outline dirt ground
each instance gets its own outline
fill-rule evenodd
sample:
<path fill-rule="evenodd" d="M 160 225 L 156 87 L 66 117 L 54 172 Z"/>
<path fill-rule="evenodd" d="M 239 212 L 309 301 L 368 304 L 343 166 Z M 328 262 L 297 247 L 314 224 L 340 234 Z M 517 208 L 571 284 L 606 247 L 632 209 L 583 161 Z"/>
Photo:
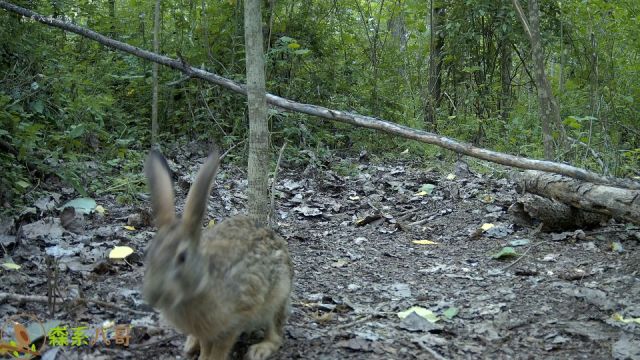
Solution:
<path fill-rule="evenodd" d="M 416 163 L 376 164 L 365 158 L 338 160 L 343 165 L 340 175 L 321 162 L 299 169 L 285 166 L 278 176 L 276 203 L 277 229 L 288 242 L 295 266 L 292 313 L 285 330 L 285 343 L 274 358 L 285 359 L 611 359 L 640 359 L 640 228 L 612 221 L 593 229 L 569 229 L 562 233 L 547 233 L 515 224 L 507 209 L 519 196 L 510 180 L 468 172 L 459 167 L 455 178 L 446 171 L 436 172 Z M 84 215 L 56 209 L 72 198 L 70 190 L 52 184 L 43 198 L 18 217 L 2 220 L 1 236 L 3 263 L 20 265 L 20 269 L 1 266 L 0 313 L 5 324 L 3 340 L 12 339 L 8 320 L 18 314 L 33 314 L 40 322 L 31 322 L 30 339 L 42 341 L 32 324 L 41 324 L 49 334 L 52 327 L 68 326 L 68 330 L 84 326 L 91 339 L 99 327 L 114 330 L 118 324 L 130 325 L 129 346 L 114 343 L 115 332 L 105 330 L 112 344 L 44 347 L 42 359 L 149 359 L 182 358 L 181 351 L 185 339 L 143 302 L 141 294 L 144 252 L 155 231 L 148 216 L 148 199 L 141 193 L 141 208 L 116 205 L 115 194 L 95 199 L 107 212 Z M 245 211 L 247 176 L 238 166 L 223 164 L 210 199 L 208 219 L 219 220 Z M 204 152 L 196 151 L 188 155 L 169 156 L 180 209 L 195 172 L 204 159 Z M 135 252 L 124 261 L 107 259 L 113 246 L 130 246 Z M 54 313 L 46 295 L 52 290 L 65 300 L 56 302 Z M 514 249 L 516 256 L 493 257 L 506 247 Z M 235 357 L 240 358 L 250 338 L 236 346 Z M 421 308 L 402 318 L 398 314 L 414 306 Z"/>

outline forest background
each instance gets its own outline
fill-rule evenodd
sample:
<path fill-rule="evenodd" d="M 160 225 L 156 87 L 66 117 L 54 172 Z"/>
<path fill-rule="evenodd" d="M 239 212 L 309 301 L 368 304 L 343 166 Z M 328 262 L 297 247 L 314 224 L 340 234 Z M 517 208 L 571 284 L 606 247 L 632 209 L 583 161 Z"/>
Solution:
<path fill-rule="evenodd" d="M 638 177 L 640 161 L 640 57 L 640 3 L 633 0 L 609 1 L 539 1 L 539 20 L 545 72 L 559 110 L 561 124 L 552 129 L 553 153 L 545 152 L 530 38 L 526 34 L 511 1 L 323 0 L 263 2 L 263 33 L 265 41 L 267 92 L 297 101 L 376 117 L 514 155 L 563 161 L 608 175 Z M 38 24 L 2 10 L 0 14 L 0 100 L 0 200 L 5 211 L 26 202 L 42 180 L 52 174 L 82 195 L 116 193 L 120 202 L 130 202 L 144 187 L 141 167 L 151 141 L 152 63 L 108 48 L 83 37 Z M 159 113 L 159 143 L 181 146 L 193 141 L 217 142 L 226 148 L 240 144 L 229 158 L 246 163 L 248 121 L 245 98 L 220 87 L 186 77 L 178 71 L 160 68 Z M 245 67 L 242 2 L 233 0 L 199 1 L 161 1 L 160 26 L 160 52 L 244 84 Z M 317 121 L 314 117 L 271 109 L 268 115 L 274 153 L 287 140 L 286 161 L 296 167 L 328 157 L 356 155 L 364 150 L 383 161 L 393 161 L 401 157 L 414 157 L 427 164 L 430 158 L 451 155 L 438 148 L 343 124 Z M 112 38 L 149 50 L 153 48 L 153 17 L 155 1 L 120 0 L 84 1 L 20 1 L 15 4 L 95 30 Z M 347 160 L 328 164 L 343 174 L 356 170 Z M 103 176 L 91 179 L 84 176 L 88 167 L 98 168 Z"/>

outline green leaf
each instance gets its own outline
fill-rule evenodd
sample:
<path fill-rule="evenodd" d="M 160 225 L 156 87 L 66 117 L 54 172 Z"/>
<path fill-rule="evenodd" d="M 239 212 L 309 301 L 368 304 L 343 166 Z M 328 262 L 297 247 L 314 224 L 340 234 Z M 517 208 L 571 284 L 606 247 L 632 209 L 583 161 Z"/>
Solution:
<path fill-rule="evenodd" d="M 84 124 L 80 124 L 76 125 L 72 125 L 70 130 L 69 132 L 69 136 L 74 139 L 82 136 L 85 132 L 85 128 Z"/>
<path fill-rule="evenodd" d="M 425 184 L 420 187 L 419 192 L 424 192 L 428 195 L 432 195 L 431 194 L 435 188 L 435 185 L 433 184 Z"/>
<path fill-rule="evenodd" d="M 42 114 L 44 111 L 44 102 L 40 99 L 38 99 L 30 104 L 31 109 L 36 113 Z"/>
<path fill-rule="evenodd" d="M 299 49 L 294 51 L 294 54 L 299 55 L 305 55 L 311 52 L 311 50 L 307 49 Z"/>
<path fill-rule="evenodd" d="M 58 208 L 58 210 L 62 210 L 67 207 L 73 207 L 77 212 L 85 214 L 89 214 L 96 208 L 97 204 L 95 200 L 90 198 L 77 198 L 70 201 Z"/>
<path fill-rule="evenodd" d="M 18 180 L 16 183 L 16 185 L 23 189 L 23 190 L 26 189 L 31 186 L 31 184 L 27 182 L 22 180 Z"/>
<path fill-rule="evenodd" d="M 513 257 L 518 256 L 518 255 L 513 247 L 503 247 L 500 251 L 492 256 L 495 259 L 501 259 Z"/>
<path fill-rule="evenodd" d="M 445 310 L 443 314 L 445 318 L 449 319 L 449 320 L 456 316 L 459 312 L 459 309 L 455 307 L 450 307 L 446 310 Z"/>

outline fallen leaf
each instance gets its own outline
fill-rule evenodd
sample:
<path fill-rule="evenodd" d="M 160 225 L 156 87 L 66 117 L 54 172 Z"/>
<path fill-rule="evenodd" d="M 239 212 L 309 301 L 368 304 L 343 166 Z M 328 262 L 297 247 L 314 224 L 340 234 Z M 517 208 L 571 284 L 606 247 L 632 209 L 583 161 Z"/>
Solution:
<path fill-rule="evenodd" d="M 486 231 L 494 227 L 495 227 L 495 225 L 490 223 L 484 223 L 481 227 L 482 230 L 485 231 Z"/>
<path fill-rule="evenodd" d="M 492 256 L 495 259 L 500 259 L 518 256 L 518 255 L 513 247 L 503 247 L 500 251 Z"/>
<path fill-rule="evenodd" d="M 527 239 L 516 239 L 511 241 L 508 243 L 512 246 L 522 246 L 527 245 L 531 242 Z"/>
<path fill-rule="evenodd" d="M 429 184 L 429 183 L 421 186 L 419 190 L 420 193 L 426 193 L 426 195 L 430 195 L 433 191 L 435 189 L 435 185 L 433 184 Z"/>
<path fill-rule="evenodd" d="M 411 313 L 415 313 L 419 316 L 433 323 L 434 323 L 440 320 L 440 318 L 430 310 L 417 306 L 413 306 L 408 309 L 404 311 L 397 313 L 399 318 L 404 319 L 410 315 Z"/>
<path fill-rule="evenodd" d="M 90 198 L 77 198 L 70 201 L 58 208 L 58 210 L 62 210 L 67 207 L 74 207 L 75 211 L 79 213 L 88 214 L 95 210 L 97 204 L 95 200 Z"/>
<path fill-rule="evenodd" d="M 611 243 L 611 250 L 615 252 L 620 253 L 624 252 L 624 248 L 623 248 L 622 244 L 616 241 L 615 241 Z"/>
<path fill-rule="evenodd" d="M 133 226 L 126 225 L 122 227 L 125 229 L 130 231 L 134 231 L 137 229 Z"/>
<path fill-rule="evenodd" d="M 123 259 L 132 254 L 134 251 L 133 249 L 127 246 L 116 246 L 110 251 L 109 256 L 110 259 Z"/>
<path fill-rule="evenodd" d="M 341 259 L 331 264 L 332 267 L 341 268 L 345 266 L 345 265 L 349 262 L 343 259 Z"/>
<path fill-rule="evenodd" d="M 213 228 L 215 225 L 215 219 L 212 219 L 208 222 L 207 227 L 208 228 Z"/>
<path fill-rule="evenodd" d="M 438 244 L 437 242 L 429 240 L 413 240 L 412 243 L 418 245 L 434 245 Z"/>
<path fill-rule="evenodd" d="M 445 310 L 443 314 L 445 318 L 450 319 L 451 319 L 456 316 L 459 312 L 459 309 L 455 307 L 450 307 L 446 310 Z"/>
<path fill-rule="evenodd" d="M 106 211 L 104 207 L 101 205 L 97 205 L 95 208 L 95 210 L 98 214 L 103 215 L 104 215 Z"/>
<path fill-rule="evenodd" d="M 627 323 L 635 323 L 640 324 L 640 318 L 624 318 L 621 314 L 617 313 L 614 313 L 612 316 L 613 320 L 620 322 Z"/>
<path fill-rule="evenodd" d="M 448 180 L 454 180 L 456 177 L 456 175 L 451 173 L 447 175 L 446 178 Z"/>
<path fill-rule="evenodd" d="M 10 262 L 7 262 L 0 264 L 0 266 L 8 270 L 18 270 L 22 267 L 20 265 Z"/>

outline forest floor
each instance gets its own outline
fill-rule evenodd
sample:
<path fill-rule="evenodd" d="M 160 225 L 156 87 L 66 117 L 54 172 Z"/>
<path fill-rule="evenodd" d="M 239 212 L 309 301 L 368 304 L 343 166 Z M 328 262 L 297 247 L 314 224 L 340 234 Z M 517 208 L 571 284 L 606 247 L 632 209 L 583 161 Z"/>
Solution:
<path fill-rule="evenodd" d="M 459 171 L 455 178 L 416 163 L 374 164 L 362 157 L 346 167 L 351 176 L 340 175 L 318 164 L 302 169 L 283 169 L 278 176 L 277 229 L 288 242 L 295 269 L 291 316 L 286 326 L 284 343 L 275 359 L 539 359 L 640 359 L 640 319 L 640 294 L 640 228 L 613 222 L 594 229 L 576 229 L 562 233 L 547 233 L 516 225 L 506 209 L 520 196 L 510 180 Z M 115 204 L 115 194 L 95 199 L 107 212 L 81 216 L 55 210 L 69 199 L 70 190 L 54 185 L 44 188 L 50 192 L 20 216 L 2 221 L 0 236 L 2 256 L 0 306 L 4 328 L 3 342 L 11 338 L 9 316 L 26 325 L 27 312 L 40 319 L 28 328 L 31 340 L 38 339 L 37 328 L 41 324 L 51 336 L 51 329 L 67 327 L 69 344 L 44 348 L 42 359 L 151 359 L 180 358 L 185 339 L 142 301 L 143 253 L 154 232 L 146 199 L 140 208 Z M 210 198 L 209 219 L 221 220 L 246 209 L 246 173 L 235 165 L 223 164 Z M 204 156 L 203 150 L 169 157 L 177 187 L 178 209 L 182 207 L 187 190 Z M 135 252 L 123 261 L 108 260 L 108 253 L 116 245 L 130 246 Z M 90 341 L 99 340 L 94 346 L 72 344 L 73 332 L 83 325 Z M 46 296 L 50 288 L 66 300 L 57 302 L 53 315 Z M 519 256 L 497 259 L 492 257 L 509 245 Z M 115 327 L 131 324 L 116 337 L 130 345 L 115 344 Z M 106 346 L 98 329 L 104 327 L 112 342 Z M 398 314 L 414 306 L 421 307 L 403 319 Z M 236 346 L 235 357 L 240 358 L 247 341 Z M 493 228 L 481 230 L 483 224 L 493 224 Z M 5 264 L 18 263 L 20 270 Z"/>

